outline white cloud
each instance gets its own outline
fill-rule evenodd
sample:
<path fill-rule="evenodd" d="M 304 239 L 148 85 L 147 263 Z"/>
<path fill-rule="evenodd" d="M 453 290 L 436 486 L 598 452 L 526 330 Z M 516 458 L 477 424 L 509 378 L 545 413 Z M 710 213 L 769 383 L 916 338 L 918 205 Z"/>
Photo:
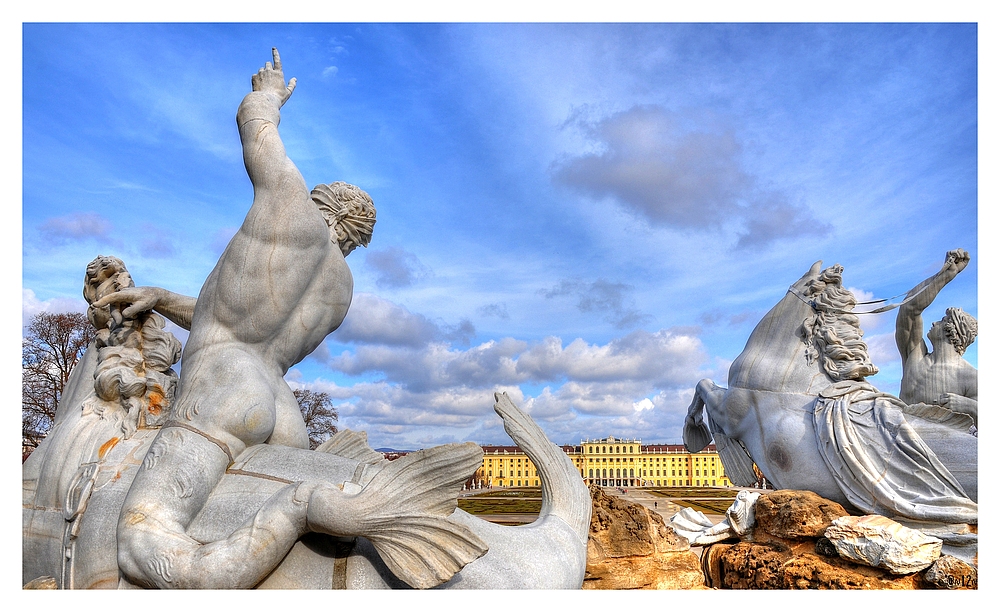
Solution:
<path fill-rule="evenodd" d="M 41 312 L 55 313 L 74 312 L 86 313 L 88 306 L 87 302 L 81 297 L 77 298 L 70 298 L 60 297 L 42 301 L 37 298 L 33 290 L 26 288 L 22 288 L 22 326 L 27 326 L 33 316 Z"/>
<path fill-rule="evenodd" d="M 335 339 L 340 342 L 353 342 L 395 346 L 421 347 L 442 335 L 442 330 L 425 316 L 413 313 L 404 307 L 369 293 L 356 293 L 353 298 L 351 307 L 345 320 L 337 331 Z"/>
<path fill-rule="evenodd" d="M 334 65 L 330 65 L 323 69 L 322 73 L 322 77 L 326 78 L 335 76 L 338 72 L 338 67 Z"/>
<path fill-rule="evenodd" d="M 589 140 L 597 146 L 595 151 L 563 159 L 552 166 L 554 180 L 593 198 L 610 198 L 652 224 L 683 229 L 718 230 L 735 221 L 743 227 L 736 245 L 737 249 L 765 246 L 779 239 L 827 235 L 832 226 L 816 219 L 807 207 L 791 202 L 786 194 L 763 186 L 761 181 L 745 169 L 742 162 L 743 146 L 731 128 L 703 125 L 691 126 L 689 121 L 656 105 L 639 105 L 598 120 L 587 120 L 580 111 L 566 123 L 577 126 Z"/>
<path fill-rule="evenodd" d="M 659 440 L 665 435 L 662 426 L 679 427 L 694 384 L 701 378 L 714 373 L 703 370 L 701 365 L 709 359 L 700 340 L 689 329 L 681 328 L 648 332 L 640 330 L 599 345 L 578 338 L 566 344 L 558 337 L 548 337 L 534 343 L 507 337 L 460 349 L 441 340 L 421 344 L 361 344 L 328 360 L 330 368 L 350 376 L 381 375 L 379 380 L 343 386 L 319 379 L 308 385 L 331 394 L 337 403 L 345 428 L 363 429 L 397 447 L 424 443 L 471 439 L 484 442 L 504 442 L 506 437 L 492 410 L 494 391 L 505 390 L 559 443 L 576 443 L 578 438 L 594 435 L 596 426 L 606 433 L 640 435 Z M 523 385 L 544 384 L 541 390 L 527 395 Z M 388 310 L 402 307 L 380 304 Z M 304 384 L 296 373 L 295 384 Z"/>
<path fill-rule="evenodd" d="M 648 398 L 644 398 L 638 402 L 633 402 L 633 407 L 637 412 L 645 410 L 649 410 L 654 408 L 653 402 Z"/>

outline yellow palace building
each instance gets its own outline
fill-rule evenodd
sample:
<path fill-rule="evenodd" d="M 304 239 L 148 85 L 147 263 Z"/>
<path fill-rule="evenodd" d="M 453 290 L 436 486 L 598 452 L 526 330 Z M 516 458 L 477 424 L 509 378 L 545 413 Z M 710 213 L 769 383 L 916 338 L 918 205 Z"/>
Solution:
<path fill-rule="evenodd" d="M 639 439 L 610 438 L 583 441 L 577 446 L 565 445 L 561 447 L 572 460 L 585 483 L 603 486 L 636 487 L 687 486 L 710 487 L 731 487 L 732 483 L 725 475 L 714 444 L 697 453 L 690 453 L 681 445 L 643 445 Z M 472 479 L 471 486 L 475 488 L 494 488 L 540 486 L 540 481 L 534 465 L 518 446 L 482 446 L 484 452 L 483 463 Z"/>

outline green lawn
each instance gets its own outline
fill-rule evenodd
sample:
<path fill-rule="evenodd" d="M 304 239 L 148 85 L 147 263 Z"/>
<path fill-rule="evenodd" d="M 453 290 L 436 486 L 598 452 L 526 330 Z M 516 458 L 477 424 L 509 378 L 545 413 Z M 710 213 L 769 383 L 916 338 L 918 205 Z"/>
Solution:
<path fill-rule="evenodd" d="M 459 498 L 457 507 L 473 515 L 522 514 L 539 514 L 541 507 L 541 488 L 525 488 L 521 489 L 499 489 L 486 491 L 469 497 Z"/>

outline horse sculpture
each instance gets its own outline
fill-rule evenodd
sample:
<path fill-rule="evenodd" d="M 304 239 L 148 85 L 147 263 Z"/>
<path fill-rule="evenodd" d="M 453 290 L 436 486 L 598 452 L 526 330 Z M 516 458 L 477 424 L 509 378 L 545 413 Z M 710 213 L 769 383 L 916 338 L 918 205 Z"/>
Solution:
<path fill-rule="evenodd" d="M 864 380 L 878 371 L 870 362 L 857 315 L 852 313 L 857 300 L 841 284 L 842 267 L 838 265 L 823 270 L 818 261 L 756 325 L 744 349 L 729 370 L 728 390 L 707 379 L 699 382 L 685 421 L 684 444 L 691 453 L 705 448 L 714 438 L 727 475 L 738 486 L 753 486 L 755 464 L 775 488 L 809 490 L 865 514 L 881 514 L 893 518 L 951 524 L 977 524 L 977 437 L 969 433 L 971 418 L 939 406 L 907 405 L 894 396 L 880 392 Z"/>

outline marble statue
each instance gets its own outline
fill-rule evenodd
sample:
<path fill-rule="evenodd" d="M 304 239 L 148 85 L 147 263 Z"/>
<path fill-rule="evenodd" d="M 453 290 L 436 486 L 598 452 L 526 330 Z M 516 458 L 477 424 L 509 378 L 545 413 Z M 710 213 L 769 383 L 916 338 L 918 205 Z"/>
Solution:
<path fill-rule="evenodd" d="M 540 519 L 524 527 L 499 527 L 456 509 L 458 492 L 481 464 L 482 449 L 471 443 L 446 445 L 415 452 L 391 462 L 367 446 L 365 434 L 344 430 L 312 452 L 297 403 L 283 376 L 341 324 L 352 301 L 353 281 L 345 257 L 370 241 L 376 213 L 371 198 L 357 187 L 338 182 L 308 190 L 300 172 L 287 156 L 278 131 L 280 110 L 294 92 L 295 78 L 286 83 L 276 48 L 272 60 L 251 77 L 252 89 L 239 106 L 236 120 L 255 197 L 244 222 L 207 279 L 197 299 L 109 278 L 90 297 L 95 323 L 134 328 L 133 320 L 162 330 L 162 316 L 190 330 L 175 395 L 168 373 L 103 384 L 104 347 L 98 364 L 92 346 L 73 373 L 51 433 L 24 465 L 24 582 L 51 575 L 62 588 L 406 588 L 580 588 L 583 579 L 590 514 L 589 494 L 569 458 L 504 394 L 497 394 L 495 407 L 507 431 L 537 465 L 544 492 Z M 112 407 L 83 422 L 94 395 Z M 85 446 L 69 439 L 74 427 L 87 433 Z M 81 450 L 66 458 L 65 447 L 76 444 Z M 152 360 L 170 367 L 177 356 Z M 103 388 L 135 389 L 115 395 Z"/>
<path fill-rule="evenodd" d="M 753 330 L 745 348 L 730 367 L 728 390 L 706 379 L 698 384 L 684 424 L 684 443 L 690 452 L 701 450 L 714 438 L 727 475 L 739 486 L 754 486 L 754 463 L 775 488 L 809 490 L 865 514 L 946 524 L 978 523 L 977 438 L 969 433 L 968 423 L 959 423 L 945 415 L 911 410 L 906 403 L 873 387 L 865 378 L 877 372 L 868 355 L 858 317 L 852 312 L 857 300 L 842 285 L 842 269 L 839 265 L 824 269 L 817 261 Z"/>
<path fill-rule="evenodd" d="M 900 306 L 896 321 L 896 342 L 902 360 L 903 370 L 899 398 L 908 404 L 924 404 L 943 407 L 955 412 L 969 415 L 978 428 L 978 371 L 961 356 L 977 336 L 978 326 L 975 318 L 956 307 L 947 308 L 945 316 L 939 321 L 933 323 L 927 335 L 934 350 L 929 352 L 923 338 L 923 322 L 921 314 L 934 300 L 942 288 L 966 268 L 970 260 L 969 254 L 960 248 L 948 252 L 941 270 L 912 289 L 907 295 L 907 300 Z"/>
<path fill-rule="evenodd" d="M 741 490 L 730 507 L 726 511 L 724 519 L 715 525 L 704 513 L 685 506 L 672 516 L 668 524 L 678 534 L 688 539 L 692 546 L 706 546 L 710 544 L 745 535 L 751 532 L 755 522 L 754 506 L 761 494 L 755 491 Z"/>

